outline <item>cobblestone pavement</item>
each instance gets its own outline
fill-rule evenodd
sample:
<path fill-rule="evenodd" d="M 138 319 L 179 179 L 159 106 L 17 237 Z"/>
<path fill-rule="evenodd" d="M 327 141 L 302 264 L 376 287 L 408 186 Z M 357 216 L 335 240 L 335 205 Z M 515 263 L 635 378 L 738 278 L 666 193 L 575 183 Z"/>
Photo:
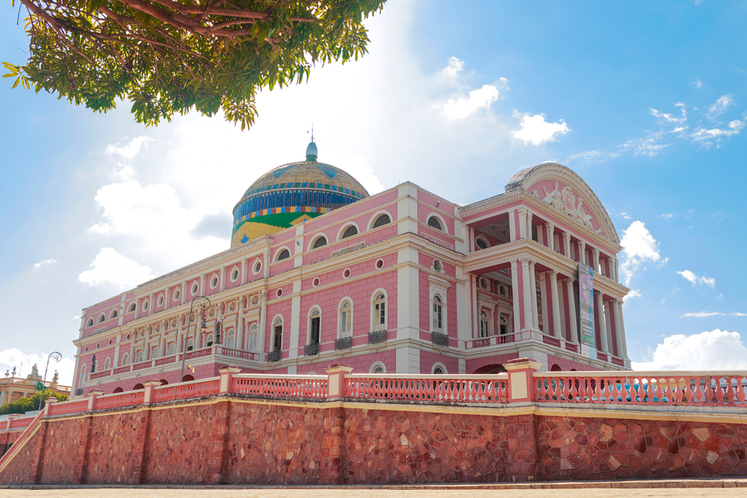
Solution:
<path fill-rule="evenodd" d="M 518 498 L 535 497 L 562 498 L 597 497 L 606 498 L 641 497 L 747 497 L 747 480 L 703 480 L 699 481 L 636 481 L 604 483 L 548 483 L 529 485 L 483 486 L 468 485 L 451 487 L 447 489 L 435 487 L 337 487 L 271 488 L 205 487 L 197 488 L 177 487 L 130 487 L 102 488 L 91 486 L 72 488 L 0 489 L 0 498 L 161 498 L 176 496 L 180 498 L 347 498 L 353 495 L 358 498 L 495 498 L 498 492 L 501 498 Z"/>

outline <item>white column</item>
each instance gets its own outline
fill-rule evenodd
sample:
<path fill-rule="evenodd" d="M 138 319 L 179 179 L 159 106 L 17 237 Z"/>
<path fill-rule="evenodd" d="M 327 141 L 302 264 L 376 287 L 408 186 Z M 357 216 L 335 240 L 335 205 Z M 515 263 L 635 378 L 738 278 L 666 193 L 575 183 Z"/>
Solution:
<path fill-rule="evenodd" d="M 262 291 L 260 294 L 260 311 L 258 344 L 257 349 L 260 353 L 260 357 L 261 361 L 265 361 L 266 358 L 264 354 L 266 351 L 266 339 L 267 317 L 267 291 Z"/>
<path fill-rule="evenodd" d="M 530 269 L 530 277 L 532 312 L 533 320 L 532 325 L 534 329 L 539 330 L 538 310 L 537 306 L 536 289 L 535 261 L 530 261 L 529 267 Z"/>
<path fill-rule="evenodd" d="M 518 235 L 520 239 L 527 238 L 526 230 L 527 224 L 527 211 L 524 209 L 519 209 L 519 226 Z"/>
<path fill-rule="evenodd" d="M 247 281 L 247 275 L 248 263 L 247 259 L 243 259 L 241 263 L 241 281 L 240 281 L 242 285 L 246 283 Z"/>
<path fill-rule="evenodd" d="M 551 223 L 546 223 L 545 226 L 547 233 L 546 238 L 547 246 L 550 250 L 554 250 L 554 225 Z"/>
<path fill-rule="evenodd" d="M 578 328 L 576 314 L 576 303 L 573 280 L 569 279 L 565 279 L 566 295 L 568 304 L 570 328 L 570 332 L 571 342 L 578 344 L 579 342 Z"/>
<path fill-rule="evenodd" d="M 531 211 L 527 211 L 527 222 L 526 227 L 527 233 L 526 238 L 531 240 L 533 239 L 533 235 L 532 224 L 533 214 Z"/>
<path fill-rule="evenodd" d="M 546 273 L 542 272 L 538 276 L 540 287 L 542 312 L 543 318 L 543 323 L 542 332 L 548 335 L 552 334 L 549 328 L 549 319 L 548 304 L 546 286 L 547 286 L 546 277 Z"/>
<path fill-rule="evenodd" d="M 594 248 L 592 248 L 593 263 L 593 270 L 601 274 L 600 259 L 599 260 L 600 253 L 598 249 Z"/>
<path fill-rule="evenodd" d="M 616 258 L 612 258 L 610 266 L 611 267 L 612 279 L 616 282 L 620 282 L 618 270 L 618 259 Z"/>
<path fill-rule="evenodd" d="M 520 332 L 520 319 L 519 294 L 519 288 L 520 288 L 518 276 L 518 265 L 516 260 L 512 260 L 511 264 L 512 292 L 513 315 L 512 317 L 514 334 Z"/>
<path fill-rule="evenodd" d="M 226 267 L 224 265 L 220 270 L 220 278 L 219 291 L 222 292 L 225 288 Z"/>
<path fill-rule="evenodd" d="M 609 352 L 612 353 L 614 348 L 613 347 L 612 324 L 614 319 L 613 312 L 612 307 L 611 309 L 612 303 L 609 301 L 603 302 L 605 307 L 605 320 L 607 335 L 607 341 Z"/>
<path fill-rule="evenodd" d="M 570 239 L 571 239 L 570 233 L 564 232 L 562 235 L 563 239 L 565 255 L 567 258 L 572 259 Z"/>
<path fill-rule="evenodd" d="M 180 297 L 181 299 L 181 304 L 184 304 L 186 300 L 186 288 L 187 282 L 185 281 L 183 281 L 181 287 Z"/>
<path fill-rule="evenodd" d="M 472 329 L 468 339 L 473 339 L 479 337 L 479 332 L 480 326 L 478 305 L 477 296 L 477 276 L 474 274 L 470 274 L 471 295 L 471 299 L 472 305 L 470 315 L 471 317 Z M 430 303 L 429 306 L 433 306 Z"/>
<path fill-rule="evenodd" d="M 521 258 L 520 261 L 522 265 L 523 302 L 523 313 L 525 325 L 525 329 L 532 328 L 533 324 L 532 290 L 530 283 L 530 275 L 529 264 L 531 260 L 528 258 Z"/>
<path fill-rule="evenodd" d="M 601 292 L 596 292 L 595 290 L 594 294 L 596 299 L 595 307 L 597 307 L 599 311 L 599 323 L 600 337 L 601 343 L 598 348 L 600 350 L 604 352 L 609 352 L 607 337 L 606 322 L 604 314 L 605 310 L 604 309 L 602 296 Z"/>
<path fill-rule="evenodd" d="M 588 264 L 586 258 L 586 244 L 583 240 L 578 242 L 579 256 L 579 262 L 583 264 Z"/>
<path fill-rule="evenodd" d="M 153 312 L 155 305 L 154 299 L 154 295 L 155 294 L 151 293 L 148 298 L 148 315 L 151 315 Z"/>
<path fill-rule="evenodd" d="M 512 242 L 519 239 L 520 235 L 517 232 L 515 220 L 515 210 L 511 210 L 508 212 L 509 218 L 510 241 Z"/>
<path fill-rule="evenodd" d="M 615 319 L 615 324 L 617 335 L 618 356 L 625 358 L 627 358 L 626 342 L 624 330 L 623 309 L 623 300 L 614 299 L 613 304 Z"/>
<path fill-rule="evenodd" d="M 566 318 L 566 292 L 564 287 L 563 280 L 559 280 L 557 292 L 558 292 L 559 303 L 560 323 L 561 335 L 564 339 L 570 337 L 567 329 Z"/>
<path fill-rule="evenodd" d="M 558 338 L 561 337 L 560 308 L 557 284 L 557 271 L 551 270 L 549 272 L 550 276 L 551 294 L 552 300 L 551 307 L 552 305 L 553 327 L 553 335 Z"/>
<path fill-rule="evenodd" d="M 199 295 L 203 295 L 204 296 L 206 292 L 205 281 L 205 275 L 202 275 L 200 278 L 200 284 Z"/>

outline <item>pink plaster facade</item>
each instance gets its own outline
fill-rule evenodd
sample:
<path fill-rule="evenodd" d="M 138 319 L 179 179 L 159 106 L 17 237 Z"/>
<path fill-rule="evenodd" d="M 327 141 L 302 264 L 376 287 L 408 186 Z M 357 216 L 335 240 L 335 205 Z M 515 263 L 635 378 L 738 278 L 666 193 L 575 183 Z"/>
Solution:
<path fill-rule="evenodd" d="M 621 250 L 617 234 L 600 201 L 586 183 L 568 168 L 550 162 L 515 174 L 501 194 L 464 206 L 456 205 L 409 182 L 169 273 L 83 310 L 74 385 L 75 392 L 128 390 L 149 380 L 179 383 L 183 356 L 186 380 L 215 376 L 222 365 L 237 365 L 242 372 L 288 374 L 321 373 L 326 366 L 339 363 L 351 366 L 356 373 L 431 373 L 437 363 L 448 374 L 499 371 L 506 362 L 519 356 L 537 358 L 543 369 L 614 370 L 629 368 L 621 303 L 628 290 L 619 283 L 616 254 Z M 580 338 L 577 273 L 579 262 L 594 268 L 594 289 L 605 304 L 605 311 L 596 310 L 595 343 L 583 349 Z M 210 299 L 211 307 L 188 318 L 192 298 L 203 295 Z M 276 351 L 274 337 L 277 319 L 281 319 L 281 347 Z M 374 228 L 374 221 L 386 213 L 391 222 Z M 343 239 L 342 234 L 353 224 L 359 233 Z M 318 237 L 326 238 L 326 246 L 312 248 Z M 216 324 L 221 323 L 221 344 L 216 343 Z M 287 248 L 291 256 L 278 262 L 278 255 Z M 602 349 L 603 323 L 608 345 Z M 350 331 L 343 331 L 343 320 L 351 322 Z M 343 301 L 350 301 L 349 311 L 342 311 Z M 318 339 L 311 333 L 318 319 Z M 433 296 L 442 299 L 439 312 Z M 98 365 L 91 373 L 94 354 Z"/>

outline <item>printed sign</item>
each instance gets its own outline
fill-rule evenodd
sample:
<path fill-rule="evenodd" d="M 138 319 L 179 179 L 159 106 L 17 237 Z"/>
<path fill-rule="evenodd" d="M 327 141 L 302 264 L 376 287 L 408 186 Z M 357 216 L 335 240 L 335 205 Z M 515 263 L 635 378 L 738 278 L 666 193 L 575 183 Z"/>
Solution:
<path fill-rule="evenodd" d="M 593 269 L 586 265 L 579 263 L 578 268 L 579 292 L 579 326 L 580 340 L 583 355 L 592 358 L 596 358 L 594 312 L 593 275 Z"/>

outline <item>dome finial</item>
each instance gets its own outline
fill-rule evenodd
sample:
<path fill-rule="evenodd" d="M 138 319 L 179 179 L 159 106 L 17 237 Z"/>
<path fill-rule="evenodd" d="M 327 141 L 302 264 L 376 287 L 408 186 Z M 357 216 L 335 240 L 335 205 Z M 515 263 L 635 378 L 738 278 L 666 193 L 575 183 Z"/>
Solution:
<path fill-rule="evenodd" d="M 306 150 L 306 161 L 316 161 L 318 156 L 318 150 L 316 145 L 314 142 L 313 124 L 312 122 L 311 135 L 311 140 Z"/>

